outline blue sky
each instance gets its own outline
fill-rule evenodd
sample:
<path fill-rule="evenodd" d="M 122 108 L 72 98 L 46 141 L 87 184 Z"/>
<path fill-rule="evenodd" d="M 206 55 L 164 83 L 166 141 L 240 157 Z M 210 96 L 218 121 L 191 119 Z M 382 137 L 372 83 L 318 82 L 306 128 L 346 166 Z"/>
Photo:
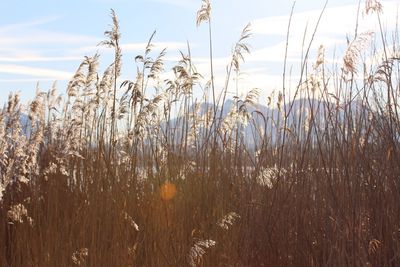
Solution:
<path fill-rule="evenodd" d="M 150 35 L 156 30 L 156 49 L 168 48 L 167 59 L 173 62 L 177 57 L 178 49 L 185 50 L 187 40 L 191 44 L 192 54 L 200 72 L 207 74 L 208 70 L 207 56 L 208 50 L 207 25 L 196 27 L 196 13 L 201 4 L 201 0 L 64 0 L 7 1 L 1 0 L 2 12 L 0 19 L 0 103 L 4 103 L 10 91 L 20 91 L 23 100 L 29 100 L 34 94 L 37 81 L 42 90 L 47 90 L 55 80 L 60 92 L 64 91 L 67 82 L 85 55 L 92 55 L 97 51 L 101 52 L 101 67 L 105 68 L 111 61 L 111 52 L 106 49 L 96 46 L 103 38 L 103 32 L 109 28 L 111 7 L 115 10 L 118 16 L 122 35 L 123 59 L 123 70 L 122 79 L 134 79 L 134 56 L 142 52 Z M 241 30 L 247 23 L 251 21 L 253 36 L 249 41 L 252 51 L 242 69 L 245 73 L 242 83 L 243 91 L 252 87 L 260 87 L 265 93 L 280 88 L 285 38 L 288 18 L 293 1 L 247 0 L 213 0 L 212 7 L 213 39 L 217 81 L 217 85 L 222 84 L 231 49 L 240 34 Z M 344 52 L 346 36 L 353 36 L 358 0 L 330 0 L 313 45 L 314 56 L 317 48 L 322 44 L 326 47 L 328 53 L 339 55 Z M 325 1 L 319 0 L 297 0 L 290 39 L 289 56 L 289 63 L 295 66 L 300 59 L 303 34 L 308 24 L 308 38 Z M 382 1 L 384 8 L 383 22 L 385 27 L 390 31 L 394 29 L 399 1 Z M 361 16 L 360 31 L 377 30 L 376 16 Z M 365 0 L 360 0 L 363 8 Z"/>

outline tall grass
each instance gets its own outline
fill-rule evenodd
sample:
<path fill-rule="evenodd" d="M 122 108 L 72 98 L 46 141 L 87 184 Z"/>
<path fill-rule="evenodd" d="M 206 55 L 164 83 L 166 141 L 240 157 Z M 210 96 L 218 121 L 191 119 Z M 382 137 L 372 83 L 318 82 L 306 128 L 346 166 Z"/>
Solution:
<path fill-rule="evenodd" d="M 251 89 L 245 98 L 234 97 L 230 106 L 225 106 L 227 93 L 234 75 L 240 75 L 240 64 L 250 50 L 246 43 L 251 34 L 249 26 L 245 27 L 233 52 L 224 88 L 218 97 L 213 83 L 211 25 L 209 29 L 211 80 L 204 86 L 191 59 L 190 51 L 180 53 L 183 58 L 172 68 L 175 78 L 160 82 L 165 69 L 164 58 L 166 51 L 153 51 L 153 33 L 142 55 L 136 56 L 137 76 L 118 85 L 121 69 L 120 33 L 116 13 L 112 11 L 112 28 L 105 33 L 106 39 L 102 44 L 114 49 L 114 60 L 102 74 L 98 71 L 99 55 L 85 58 L 68 85 L 65 97 L 58 95 L 55 84 L 47 93 L 39 91 L 27 107 L 21 105 L 18 94 L 10 94 L 9 101 L 0 112 L 0 266 L 297 266 L 400 266 L 400 256 L 399 73 L 399 51 L 397 30 L 392 39 L 383 33 L 356 33 L 338 67 L 327 67 L 322 46 L 315 61 L 305 52 L 300 79 L 290 100 L 286 90 L 268 98 L 266 110 L 260 105 L 258 89 Z M 378 1 L 367 0 L 364 13 L 379 18 L 382 7 Z M 196 22 L 211 22 L 211 4 L 204 0 Z M 376 58 L 369 68 L 362 61 L 366 54 Z M 192 93 L 204 87 L 204 96 L 199 101 Z M 208 104 L 208 89 L 212 89 L 212 104 Z M 380 46 L 384 49 L 383 58 L 377 51 Z M 152 84 L 160 84 L 153 91 Z"/>

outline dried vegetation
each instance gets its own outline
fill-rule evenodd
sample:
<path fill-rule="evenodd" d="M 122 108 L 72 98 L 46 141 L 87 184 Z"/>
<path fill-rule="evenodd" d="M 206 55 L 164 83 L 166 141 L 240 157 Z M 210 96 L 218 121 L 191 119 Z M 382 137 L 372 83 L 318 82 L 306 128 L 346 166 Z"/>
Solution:
<path fill-rule="evenodd" d="M 343 65 L 337 69 L 327 69 L 322 46 L 315 61 L 305 57 L 300 81 L 293 89 L 295 98 L 289 100 L 285 92 L 270 96 L 267 101 L 259 100 L 259 90 L 251 89 L 245 98 L 234 97 L 230 106 L 225 108 L 227 92 L 235 75 L 240 75 L 240 65 L 249 49 L 250 27 L 246 26 L 234 48 L 223 91 L 217 96 L 213 83 L 212 48 L 210 44 L 211 80 L 204 85 L 188 53 L 182 52 L 182 58 L 173 68 L 174 78 L 162 81 L 160 77 L 165 71 L 164 58 L 166 50 L 154 54 L 151 36 L 143 55 L 136 56 L 137 76 L 118 85 L 121 70 L 122 54 L 119 44 L 120 36 L 117 17 L 112 11 L 112 26 L 101 44 L 114 49 L 114 60 L 101 75 L 98 69 L 99 55 L 85 58 L 68 85 L 65 97 L 61 97 L 53 86 L 48 92 L 39 91 L 27 107 L 21 105 L 18 94 L 11 94 L 8 102 L 0 112 L 0 266 L 318 266 L 400 266 L 400 185 L 399 52 L 397 31 L 391 43 L 383 33 L 381 40 L 370 32 L 357 34 L 349 43 L 343 59 Z M 204 0 L 197 18 L 197 24 L 211 23 L 211 3 Z M 368 68 L 360 60 L 371 51 L 377 56 L 376 47 L 385 48 L 384 56 Z M 377 0 L 366 2 L 365 15 L 378 17 L 383 8 Z M 193 91 L 204 88 L 202 99 L 195 98 Z M 257 109 L 265 102 L 269 108 L 266 112 Z"/>

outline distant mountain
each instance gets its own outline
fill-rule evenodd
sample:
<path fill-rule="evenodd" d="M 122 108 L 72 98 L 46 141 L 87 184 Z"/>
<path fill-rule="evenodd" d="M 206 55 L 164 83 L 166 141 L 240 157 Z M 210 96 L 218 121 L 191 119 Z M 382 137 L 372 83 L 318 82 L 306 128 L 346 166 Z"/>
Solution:
<path fill-rule="evenodd" d="M 294 131 L 297 133 L 306 130 L 310 123 L 310 114 L 313 114 L 313 118 L 316 123 L 323 123 L 325 118 L 331 116 L 333 121 L 337 119 L 342 122 L 345 117 L 346 113 L 344 108 L 337 109 L 336 104 L 332 102 L 327 103 L 316 99 L 304 99 L 298 99 L 281 106 L 280 108 L 270 108 L 261 104 L 247 105 L 246 109 L 250 116 L 249 124 L 240 129 L 243 134 L 245 143 L 250 147 L 254 147 L 255 142 L 260 142 L 262 138 L 267 137 L 269 142 L 275 142 L 279 134 L 283 132 L 285 116 L 283 110 L 290 111 L 286 124 L 287 131 Z M 217 110 L 216 115 L 219 120 L 224 120 L 228 115 L 232 108 L 236 108 L 236 103 L 232 100 L 226 100 L 223 106 L 223 111 L 221 117 L 221 107 Z M 175 140 L 181 140 L 181 133 L 183 118 L 179 117 L 171 120 L 170 124 L 175 130 Z M 360 102 L 355 101 L 351 103 L 351 110 L 355 113 L 346 115 L 353 116 L 367 108 Z M 209 103 L 202 103 L 198 109 L 198 115 L 203 116 L 207 110 L 214 106 Z M 310 134 L 315 136 L 315 131 Z M 254 129 L 256 124 L 258 129 Z M 194 107 L 190 109 L 193 111 Z"/>

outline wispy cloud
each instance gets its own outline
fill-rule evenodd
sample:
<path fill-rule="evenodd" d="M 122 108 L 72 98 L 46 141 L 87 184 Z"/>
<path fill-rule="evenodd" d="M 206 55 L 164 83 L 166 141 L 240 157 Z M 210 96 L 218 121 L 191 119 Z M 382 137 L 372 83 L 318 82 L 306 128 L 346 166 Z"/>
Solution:
<path fill-rule="evenodd" d="M 16 23 L 0 26 L 0 34 L 12 32 L 16 30 L 24 29 L 47 24 L 55 21 L 61 18 L 61 16 L 48 16 L 50 17 L 45 17 L 34 20 Z"/>
<path fill-rule="evenodd" d="M 74 34 L 45 30 L 41 26 L 48 24 L 60 19 L 60 16 L 51 16 L 43 18 L 0 26 L 0 62 L 30 62 L 34 61 L 38 62 L 45 61 L 54 61 L 58 60 L 63 61 L 76 60 L 69 56 L 65 58 L 63 51 L 86 45 L 87 44 L 100 41 L 98 39 L 90 36 L 78 34 Z M 55 50 L 64 55 L 62 56 L 55 56 L 48 54 Z"/>
<path fill-rule="evenodd" d="M 335 50 L 344 51 L 346 43 L 346 38 L 351 38 L 355 31 L 357 24 L 356 17 L 358 5 L 345 5 L 347 6 L 331 7 L 326 9 L 322 17 L 315 36 L 311 39 L 319 17 L 322 10 L 315 10 L 293 13 L 288 43 L 288 49 L 287 60 L 290 62 L 300 62 L 302 54 L 304 53 L 312 39 L 311 48 L 311 52 L 315 53 L 319 46 L 322 45 L 326 48 L 326 56 L 331 56 Z M 251 62 L 283 62 L 285 54 L 286 44 L 286 35 L 289 19 L 289 15 L 283 16 L 276 16 L 254 20 L 252 23 L 252 32 L 257 35 L 266 35 L 273 36 L 277 40 L 275 44 L 267 45 L 254 51 L 246 59 Z M 396 25 L 399 3 L 394 1 L 386 1 L 383 3 L 385 16 L 381 16 L 385 31 L 391 31 L 395 29 Z M 358 32 L 372 31 L 379 32 L 379 25 L 376 15 L 366 15 L 360 14 L 358 24 Z"/>
<path fill-rule="evenodd" d="M 4 45 L 13 46 L 17 45 L 20 46 L 25 46 L 33 44 L 47 44 L 45 45 L 54 44 L 66 44 L 70 45 L 74 44 L 77 45 L 81 45 L 87 43 L 95 43 L 100 41 L 100 39 L 89 36 L 83 35 L 73 34 L 58 32 L 47 31 L 36 29 L 32 29 L 27 32 L 24 30 L 20 29 L 13 32 L 12 34 L 8 33 L 4 33 L 0 32 L 0 45 Z"/>
<path fill-rule="evenodd" d="M 49 56 L 49 57 L 37 55 L 21 55 L 23 56 L 9 57 L 4 57 L 0 56 L 0 62 L 56 62 L 73 61 L 82 60 L 82 57 L 67 56 L 63 57 L 53 57 Z"/>
<path fill-rule="evenodd" d="M 174 52 L 179 50 L 186 49 L 187 44 L 183 42 L 153 42 L 153 51 L 160 51 L 165 48 L 169 51 Z M 136 43 L 122 43 L 120 46 L 123 53 L 128 52 L 137 52 L 139 53 L 144 52 L 148 43 L 146 42 L 140 42 Z M 109 49 L 103 46 L 89 45 L 91 46 L 83 46 L 73 50 L 80 54 L 84 54 L 100 52 L 105 53 L 109 52 L 112 53 L 112 49 Z M 196 45 L 191 44 L 191 48 Z"/>
<path fill-rule="evenodd" d="M 30 83 L 47 82 L 54 82 L 55 80 L 56 79 L 46 78 L 34 78 L 28 79 L 24 78 L 22 79 L 0 79 L 0 83 Z M 60 81 L 62 80 L 57 80 Z"/>
<path fill-rule="evenodd" d="M 12 82 L 15 78 L 12 76 L 18 75 L 23 80 L 29 80 L 34 78 L 37 80 L 65 80 L 71 78 L 72 74 L 70 72 L 54 69 L 44 68 L 37 64 L 34 66 L 25 66 L 29 62 L 55 62 L 78 61 L 83 57 L 78 53 L 69 53 L 79 47 L 98 42 L 99 40 L 91 36 L 46 30 L 42 26 L 53 22 L 59 19 L 59 16 L 53 16 L 39 19 L 6 25 L 0 27 L 0 63 L 5 63 L 0 65 L 0 72 L 5 78 L 1 82 Z M 18 65 L 6 64 L 7 63 L 18 63 Z"/>
<path fill-rule="evenodd" d="M 286 41 L 281 41 L 274 45 L 264 47 L 256 50 L 251 53 L 246 59 L 247 61 L 252 62 L 283 62 L 285 54 Z M 302 47 L 302 40 L 296 37 L 289 37 L 289 43 L 287 59 L 288 62 L 300 62 L 302 53 L 307 49 L 308 43 L 304 44 L 307 46 Z M 311 45 L 311 50 L 316 51 L 322 44 L 326 48 L 335 46 L 345 44 L 346 42 L 345 38 L 338 38 L 330 37 L 316 36 L 313 41 Z"/>
<path fill-rule="evenodd" d="M 32 77 L 38 77 L 47 79 L 52 80 L 67 80 L 71 78 L 73 74 L 73 73 L 65 71 L 50 69 L 44 68 L 30 67 L 18 65 L 4 64 L 0 64 L 0 73 L 15 74 L 20 75 L 24 75 Z"/>
<path fill-rule="evenodd" d="M 319 26 L 318 27 L 318 35 L 327 35 L 331 36 L 334 35 L 341 36 L 354 33 L 356 25 L 356 17 L 358 6 L 356 5 L 345 5 L 347 6 L 331 7 L 326 9 L 323 15 Z M 252 23 L 252 29 L 254 33 L 270 35 L 285 36 L 287 31 L 287 27 L 289 20 L 289 15 L 283 16 L 276 16 L 254 20 Z M 291 26 L 290 35 L 293 35 L 302 37 L 307 26 L 309 32 L 312 32 L 322 11 L 320 10 L 310 10 L 312 11 L 298 12 L 293 15 Z M 393 1 L 383 1 L 384 16 L 381 17 L 384 24 L 387 25 L 388 30 L 395 28 L 395 22 L 397 19 L 397 11 L 399 6 L 399 2 Z M 358 30 L 363 31 L 377 29 L 378 23 L 376 15 L 361 15 L 359 18 Z"/>
<path fill-rule="evenodd" d="M 169 50 L 177 50 L 182 49 L 187 47 L 187 44 L 183 42 L 154 42 L 153 44 L 155 49 L 163 49 L 165 48 Z M 147 43 L 127 43 L 121 45 L 122 50 L 127 51 L 139 51 L 144 50 L 147 45 Z"/>

